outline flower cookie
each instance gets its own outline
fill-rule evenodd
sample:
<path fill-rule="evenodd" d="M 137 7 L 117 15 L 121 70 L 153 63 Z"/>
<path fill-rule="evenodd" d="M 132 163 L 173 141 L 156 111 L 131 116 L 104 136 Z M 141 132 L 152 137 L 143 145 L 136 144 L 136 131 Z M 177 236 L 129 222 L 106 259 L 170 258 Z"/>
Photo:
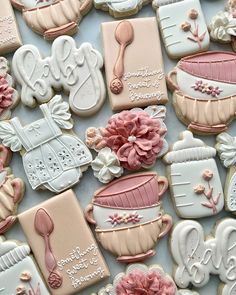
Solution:
<path fill-rule="evenodd" d="M 23 17 L 29 27 L 35 32 L 43 36 L 45 39 L 50 40 L 54 39 L 59 36 L 67 34 L 67 35 L 71 35 L 75 34 L 78 30 L 78 25 L 82 19 L 82 17 L 88 13 L 92 6 L 92 0 L 26 0 L 10 0 L 14 7 L 22 11 Z"/>
<path fill-rule="evenodd" d="M 20 98 L 18 92 L 13 88 L 14 84 L 13 79 L 9 73 L 9 66 L 8 62 L 4 57 L 0 57 L 0 120 L 3 120 L 10 119 L 11 115 L 11 111 L 18 103 Z"/>
<path fill-rule="evenodd" d="M 198 288 L 205 286 L 208 282 L 211 274 L 214 275 L 218 275 L 222 283 L 219 287 L 219 295 L 236 295 L 236 276 L 235 272 L 236 264 L 236 237 L 235 233 L 236 223 L 236 219 L 226 218 L 218 222 L 212 234 L 206 238 L 205 237 L 204 231 L 200 223 L 191 220 L 181 221 L 175 226 L 172 232 L 170 240 L 170 249 L 175 263 L 174 274 L 174 279 L 177 285 L 181 288 L 187 288 L 190 284 Z"/>
<path fill-rule="evenodd" d="M 153 0 L 153 7 L 156 11 L 161 33 L 163 38 L 164 45 L 168 54 L 172 58 L 178 58 L 199 52 L 208 50 L 210 43 L 210 39 L 207 26 L 204 17 L 199 0 L 176 0 L 172 1 L 168 0 Z"/>
<path fill-rule="evenodd" d="M 25 188 L 24 183 L 20 178 L 15 178 L 11 171 L 12 170 L 8 167 L 11 159 L 12 154 L 10 150 L 4 146 L 0 144 L 0 234 L 5 233 L 12 225 L 16 220 L 16 213 L 18 205 L 21 201 L 23 197 Z"/>
<path fill-rule="evenodd" d="M 104 83 L 101 71 L 103 64 L 103 59 L 100 53 L 96 50 L 92 48 L 91 44 L 87 43 L 83 43 L 78 49 L 73 38 L 68 36 L 61 36 L 56 39 L 52 45 L 51 57 L 42 58 L 38 48 L 32 45 L 25 45 L 18 49 L 14 55 L 12 63 L 13 71 L 17 81 L 22 86 L 21 93 L 21 99 L 22 103 L 30 107 L 35 107 L 37 103 L 41 104 L 47 102 L 53 97 L 54 93 L 53 89 L 58 90 L 62 88 L 67 93 L 69 93 L 69 102 L 71 110 L 78 115 L 84 116 L 88 116 L 92 115 L 98 111 L 102 105 L 106 96 Z M 58 5 L 66 0 L 57 1 Z"/>
<path fill-rule="evenodd" d="M 88 147 L 98 151 L 98 155 L 92 163 L 92 167 L 97 178 L 102 182 L 106 183 L 110 181 L 115 177 L 119 177 L 123 171 L 122 167 L 131 171 L 136 171 L 142 168 L 148 168 L 154 165 L 157 159 L 165 154 L 168 149 L 168 144 L 164 138 L 167 131 L 164 121 L 166 112 L 166 108 L 163 106 L 151 106 L 143 110 L 136 108 L 129 111 L 123 111 L 114 115 L 110 118 L 106 127 L 104 128 L 99 128 L 91 127 L 86 130 L 86 143 Z"/>
<path fill-rule="evenodd" d="M 235 0 L 228 0 L 228 4 L 225 9 L 225 11 L 221 11 L 216 14 L 212 19 L 209 25 L 209 29 L 211 38 L 214 41 L 225 44 L 230 43 L 231 43 L 233 50 L 236 51 L 236 4 Z"/>
<path fill-rule="evenodd" d="M 204 135 L 211 134 L 217 134 L 225 130 L 231 121 L 235 118 L 236 106 L 236 70 L 235 66 L 236 58 L 236 54 L 231 52 L 207 52 L 183 58 L 179 61 L 177 65 L 169 74 L 167 78 L 168 85 L 173 94 L 173 104 L 178 117 L 193 132 Z"/>
<path fill-rule="evenodd" d="M 192 133 L 189 131 L 184 131 L 181 136 L 180 140 L 174 143 L 171 150 L 165 155 L 164 160 L 168 165 L 167 169 L 171 191 L 172 198 L 177 214 L 183 218 L 200 218 L 217 214 L 223 209 L 224 203 L 224 196 L 217 166 L 214 158 L 216 154 L 216 149 L 206 145 L 200 139 L 194 138 Z"/>
<path fill-rule="evenodd" d="M 128 263 L 136 261 L 141 261 L 155 254 L 154 248 L 159 239 L 168 233 L 172 225 L 172 218 L 163 212 L 160 200 L 168 187 L 168 183 L 165 177 L 159 176 L 154 172 L 144 172 L 123 177 L 110 183 L 109 185 L 105 186 L 95 193 L 92 201 L 85 210 L 85 217 L 90 224 L 96 225 L 95 231 L 97 238 L 104 248 L 116 256 L 118 261 Z"/>
<path fill-rule="evenodd" d="M 24 168 L 26 174 L 31 185 L 32 189 L 48 189 L 55 192 L 59 192 L 63 191 L 79 182 L 82 172 L 86 170 L 92 160 L 92 156 L 85 144 L 74 134 L 69 132 L 73 127 L 72 121 L 70 120 L 71 116 L 68 103 L 62 101 L 61 96 L 57 95 L 49 103 L 40 105 L 44 118 L 35 121 L 30 124 L 23 126 L 17 116 L 9 121 L 5 121 L 0 122 L 0 137 L 4 145 L 9 147 L 14 152 L 21 151 Z"/>
<path fill-rule="evenodd" d="M 21 244 L 20 242 L 11 240 L 5 240 L 3 236 L 0 236 L 0 295 L 8 295 L 12 294 L 21 295 L 29 295 L 33 294 L 38 295 L 50 295 L 50 294 L 45 285 L 44 282 L 39 273 L 36 265 L 31 255 L 30 247 L 26 244 Z"/>

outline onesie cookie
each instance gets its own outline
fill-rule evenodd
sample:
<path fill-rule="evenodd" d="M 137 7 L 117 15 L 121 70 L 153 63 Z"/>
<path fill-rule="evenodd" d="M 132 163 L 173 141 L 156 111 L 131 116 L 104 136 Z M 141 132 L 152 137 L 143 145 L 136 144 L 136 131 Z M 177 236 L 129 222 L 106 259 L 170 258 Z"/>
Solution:
<path fill-rule="evenodd" d="M 100 252 L 93 236 L 84 218 L 83 213 L 77 200 L 75 195 L 72 190 L 69 190 L 48 200 L 24 212 L 19 215 L 19 220 L 33 252 L 37 262 L 52 295 L 78 294 L 81 290 L 106 278 L 110 275 L 104 260 Z"/>
<path fill-rule="evenodd" d="M 200 218 L 217 214 L 223 209 L 224 203 L 224 196 L 218 169 L 214 158 L 216 154 L 216 149 L 206 145 L 200 139 L 194 138 L 192 133 L 189 131 L 185 131 L 181 134 L 181 138 L 179 141 L 175 142 L 171 149 L 164 158 L 164 161 L 168 164 L 167 171 L 171 190 L 172 200 L 177 214 L 182 218 Z"/>
<path fill-rule="evenodd" d="M 0 234 L 5 233 L 13 224 L 16 220 L 16 214 L 18 205 L 21 201 L 24 195 L 25 186 L 23 181 L 19 178 L 15 178 L 11 171 L 10 167 L 8 167 L 11 160 L 12 153 L 9 149 L 2 145 L 0 145 Z"/>
<path fill-rule="evenodd" d="M 21 153 L 25 172 L 32 189 L 48 189 L 54 192 L 60 192 L 65 190 L 78 183 L 83 171 L 87 170 L 89 165 L 92 160 L 92 156 L 90 152 L 83 142 L 73 133 L 69 132 L 73 127 L 73 123 L 70 119 L 71 115 L 69 111 L 69 106 L 67 102 L 63 102 L 61 96 L 57 95 L 49 103 L 39 105 L 44 117 L 24 126 L 17 117 L 14 118 L 9 121 L 5 121 L 0 122 L 0 137 L 4 145 L 9 147 L 14 152 L 20 151 Z"/>
<path fill-rule="evenodd" d="M 201 7 L 200 0 L 153 0 L 153 7 L 157 14 L 157 18 L 165 47 L 168 55 L 172 58 L 180 58 L 192 54 L 208 50 L 210 43 L 210 39 L 206 23 Z"/>
<path fill-rule="evenodd" d="M 21 294 L 50 295 L 50 294 L 45 285 L 43 280 L 40 275 L 36 265 L 32 257 L 30 248 L 27 244 L 23 244 L 17 241 L 9 240 L 5 240 L 3 236 L 0 236 L 0 294 L 4 295 L 17 294 Z"/>
<path fill-rule="evenodd" d="M 230 122 L 235 118 L 236 106 L 236 67 L 235 69 L 236 54 L 229 52 L 207 52 L 180 59 L 176 67 L 168 74 L 167 80 L 168 85 L 173 94 L 173 104 L 178 118 L 193 132 L 204 135 L 211 134 L 216 134 L 226 130 Z"/>
<path fill-rule="evenodd" d="M 102 105 L 106 96 L 104 83 L 101 71 L 103 64 L 103 60 L 101 54 L 88 43 L 83 43 L 78 49 L 73 38 L 68 36 L 61 36 L 56 39 L 52 45 L 51 57 L 42 58 L 38 48 L 32 45 L 25 45 L 18 49 L 14 55 L 12 65 L 13 71 L 17 81 L 22 86 L 21 93 L 21 99 L 22 103 L 30 107 L 35 107 L 37 103 L 41 104 L 47 102 L 53 97 L 54 93 L 53 89 L 58 90 L 62 89 L 69 94 L 69 102 L 71 110 L 78 115 L 85 116 L 92 115 L 98 111 Z M 65 2 L 65 0 L 57 1 L 58 4 Z"/>
<path fill-rule="evenodd" d="M 128 263 L 136 261 L 141 261 L 155 254 L 154 248 L 159 239 L 168 233 L 172 225 L 172 218 L 163 212 L 160 200 L 168 187 L 168 183 L 166 178 L 162 176 L 158 176 L 155 172 L 145 172 L 137 174 L 133 174 L 121 178 L 112 182 L 95 193 L 92 201 L 85 210 L 85 217 L 90 224 L 96 225 L 95 231 L 97 238 L 104 248 L 116 256 L 118 261 Z"/>
<path fill-rule="evenodd" d="M 235 233 L 236 223 L 236 219 L 226 218 L 218 222 L 212 234 L 205 238 L 204 230 L 198 222 L 190 220 L 180 221 L 174 228 L 170 240 L 170 249 L 175 263 L 174 274 L 174 279 L 177 285 L 182 288 L 186 288 L 190 284 L 199 288 L 204 286 L 208 283 L 211 274 L 214 275 L 218 275 L 222 283 L 219 287 L 219 295 L 236 295 L 236 276 L 235 272 L 236 262 L 236 237 Z"/>
<path fill-rule="evenodd" d="M 123 168 L 132 171 L 136 171 L 142 168 L 149 168 L 155 164 L 157 158 L 161 157 L 168 151 L 168 145 L 165 136 L 167 129 L 164 123 L 166 112 L 166 108 L 163 106 L 150 106 L 143 110 L 143 109 L 136 108 L 129 111 L 123 111 L 114 115 L 110 118 L 106 127 L 104 128 L 99 128 L 91 127 L 86 130 L 86 143 L 89 148 L 96 150 L 98 154 L 91 165 L 95 175 L 101 182 L 106 183 L 110 181 L 115 177 L 119 177 L 123 172 Z"/>
<path fill-rule="evenodd" d="M 139 18 L 120 21 L 102 23 L 101 27 L 103 40 L 105 66 L 107 86 L 111 107 L 113 111 L 129 109 L 136 107 L 145 107 L 150 105 L 165 104 L 168 100 L 162 56 L 161 48 L 157 24 L 155 18 Z"/>
<path fill-rule="evenodd" d="M 88 13 L 92 6 L 92 0 L 26 0 L 11 0 L 12 5 L 21 11 L 24 19 L 28 26 L 35 32 L 41 35 L 48 40 L 52 40 L 59 36 L 64 35 L 71 35 L 75 34 L 78 30 L 78 25 L 82 19 L 84 15 Z"/>

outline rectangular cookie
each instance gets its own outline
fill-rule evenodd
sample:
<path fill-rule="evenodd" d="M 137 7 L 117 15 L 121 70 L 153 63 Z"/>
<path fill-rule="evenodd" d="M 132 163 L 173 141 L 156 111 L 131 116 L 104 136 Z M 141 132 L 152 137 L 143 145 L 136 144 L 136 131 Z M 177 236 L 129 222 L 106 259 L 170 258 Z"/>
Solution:
<path fill-rule="evenodd" d="M 10 0 L 1 0 L 0 19 L 0 54 L 6 54 L 14 51 L 22 45 L 21 37 L 19 32 L 14 13 L 13 9 L 11 5 Z"/>
<path fill-rule="evenodd" d="M 113 111 L 129 109 L 136 107 L 143 107 L 156 104 L 164 104 L 168 101 L 165 78 L 162 56 L 159 34 L 156 19 L 152 17 L 150 18 L 142 18 L 103 23 L 101 28 L 102 32 L 105 64 L 107 87 L 111 105 Z"/>
<path fill-rule="evenodd" d="M 76 197 L 71 189 L 38 205 L 19 215 L 19 220 L 28 240 L 37 262 L 52 294 L 55 295 L 66 295 L 77 293 L 83 289 L 109 276 L 109 271 L 92 234 L 84 218 L 83 212 L 80 207 Z"/>

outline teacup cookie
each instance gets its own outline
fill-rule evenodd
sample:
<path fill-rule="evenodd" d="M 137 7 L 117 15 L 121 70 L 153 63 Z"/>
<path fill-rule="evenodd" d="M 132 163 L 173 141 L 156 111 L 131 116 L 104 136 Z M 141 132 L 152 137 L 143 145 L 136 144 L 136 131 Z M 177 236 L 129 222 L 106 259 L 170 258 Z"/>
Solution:
<path fill-rule="evenodd" d="M 48 200 L 24 212 L 19 215 L 19 220 L 33 252 L 37 262 L 52 295 L 64 295 L 79 294 L 81 290 L 91 285 L 95 284 L 109 276 L 109 271 L 92 234 L 84 218 L 82 211 L 75 195 L 71 189 Z"/>
<path fill-rule="evenodd" d="M 1 0 L 0 19 L 0 34 L 1 38 L 0 43 L 0 55 L 3 55 L 14 51 L 22 45 L 22 42 L 18 27 L 10 0 Z"/>
<path fill-rule="evenodd" d="M 156 19 L 152 18 L 141 18 L 112 22 L 102 23 L 101 27 L 103 40 L 105 67 L 107 86 L 111 106 L 114 111 L 129 109 L 136 107 L 145 107 L 150 105 L 165 104 L 168 100 L 162 56 L 161 48 L 158 29 Z"/>
<path fill-rule="evenodd" d="M 202 10 L 201 5 L 199 0 L 176 0 L 172 1 L 168 0 L 153 0 L 153 7 L 157 14 L 157 18 L 165 47 L 168 54 L 171 58 L 180 58 L 192 54 L 208 50 L 210 43 L 210 39 L 205 19 Z"/>
<path fill-rule="evenodd" d="M 228 5 L 226 6 L 224 11 L 221 11 L 216 14 L 212 19 L 209 25 L 209 29 L 211 38 L 213 41 L 218 42 L 224 44 L 231 43 L 233 50 L 236 51 L 236 17 L 235 19 L 236 13 L 236 4 L 235 0 L 228 0 Z"/>
<path fill-rule="evenodd" d="M 218 169 L 214 158 L 216 154 L 216 149 L 206 145 L 200 139 L 194 138 L 192 133 L 189 131 L 184 131 L 181 135 L 179 141 L 175 142 L 171 149 L 164 158 L 164 160 L 168 165 L 167 170 L 170 186 L 172 198 L 176 212 L 181 218 L 200 218 L 217 214 L 223 209 L 224 203 L 224 196 Z"/>
<path fill-rule="evenodd" d="M 129 111 L 123 111 L 114 115 L 110 118 L 106 127 L 104 128 L 99 128 L 91 127 L 86 130 L 86 143 L 88 147 L 97 151 L 98 151 L 98 155 L 92 163 L 92 167 L 95 175 L 101 182 L 106 183 L 110 181 L 115 177 L 119 177 L 123 171 L 122 167 L 131 171 L 136 171 L 142 168 L 149 168 L 155 164 L 157 158 L 161 157 L 168 151 L 168 144 L 165 138 L 167 130 L 166 126 L 164 123 L 166 112 L 166 108 L 163 106 L 150 106 L 143 110 L 143 109 L 136 108 Z"/>
<path fill-rule="evenodd" d="M 226 218 L 218 222 L 212 234 L 206 238 L 202 227 L 198 222 L 190 220 L 180 221 L 173 229 L 170 240 L 170 249 L 175 263 L 174 274 L 174 279 L 177 285 L 182 288 L 186 288 L 190 284 L 199 288 L 204 286 L 208 283 L 211 274 L 214 275 L 218 275 L 222 283 L 219 287 L 219 295 L 234 295 L 236 288 L 236 276 L 235 272 L 236 264 L 236 237 L 235 233 L 236 223 L 236 219 Z"/>
<path fill-rule="evenodd" d="M 154 248 L 159 239 L 168 233 L 172 225 L 172 218 L 163 212 L 160 200 L 168 187 L 168 183 L 166 178 L 158 175 L 154 172 L 143 172 L 145 173 L 133 174 L 121 178 L 112 182 L 108 185 L 95 192 L 92 202 L 85 208 L 85 216 L 88 222 L 96 226 L 95 231 L 97 238 L 104 248 L 116 256 L 118 261 L 128 263 L 137 261 L 141 261 L 155 254 Z"/>
<path fill-rule="evenodd" d="M 17 241 L 9 240 L 5 240 L 3 236 L 0 236 L 0 294 L 4 295 L 17 294 L 21 294 L 50 295 L 50 294 L 45 285 L 43 280 L 40 275 L 37 268 L 36 264 L 31 256 L 31 252 L 30 248 L 27 244 L 23 244 Z"/>
<path fill-rule="evenodd" d="M 92 156 L 90 152 L 83 142 L 73 133 L 68 131 L 73 129 L 73 123 L 70 119 L 71 115 L 69 111 L 69 106 L 67 102 L 63 102 L 61 96 L 57 95 L 49 103 L 40 105 L 44 118 L 35 121 L 24 126 L 17 117 L 14 118 L 9 121 L 4 121 L 0 122 L 0 137 L 4 145 L 9 147 L 14 152 L 21 151 L 25 173 L 31 185 L 32 189 L 48 189 L 54 192 L 60 192 L 65 190 L 78 183 L 83 171 L 87 169 L 92 160 Z"/>
<path fill-rule="evenodd" d="M 173 104 L 178 118 L 193 132 L 204 135 L 213 134 L 217 134 L 225 130 L 231 121 L 235 118 L 236 106 L 236 70 L 235 66 L 236 58 L 236 54 L 231 52 L 207 52 L 180 59 L 176 67 L 168 74 L 167 80 L 168 85 L 173 94 Z"/>
<path fill-rule="evenodd" d="M 58 90 L 62 88 L 67 93 L 69 93 L 69 102 L 71 110 L 78 115 L 84 116 L 88 116 L 92 115 L 98 111 L 102 105 L 106 96 L 104 83 L 101 71 L 103 64 L 103 60 L 101 54 L 88 43 L 83 43 L 78 49 L 73 38 L 68 36 L 61 36 L 56 39 L 52 45 L 51 57 L 42 58 L 38 48 L 32 45 L 25 45 L 18 49 L 14 55 L 12 65 L 13 71 L 17 81 L 22 86 L 21 93 L 21 99 L 22 103 L 30 107 L 34 107 L 38 104 L 47 102 L 53 97 L 54 93 L 53 89 Z M 56 3 L 62 3 L 67 0 L 63 0 Z"/>
<path fill-rule="evenodd" d="M 92 6 L 92 0 L 25 0 L 10 0 L 14 7 L 22 11 L 23 17 L 29 27 L 35 32 L 43 36 L 45 39 L 50 40 L 54 39 L 59 36 L 64 35 L 71 35 L 75 34 L 78 30 L 78 25 L 82 19 L 84 15 L 88 13 Z"/>
<path fill-rule="evenodd" d="M 11 159 L 12 154 L 10 150 L 4 146 L 0 144 L 0 234 L 5 233 L 13 224 L 16 220 L 16 214 L 18 205 L 21 201 L 24 195 L 25 188 L 24 183 L 20 178 L 15 178 L 11 171 L 10 167 L 8 167 Z"/>

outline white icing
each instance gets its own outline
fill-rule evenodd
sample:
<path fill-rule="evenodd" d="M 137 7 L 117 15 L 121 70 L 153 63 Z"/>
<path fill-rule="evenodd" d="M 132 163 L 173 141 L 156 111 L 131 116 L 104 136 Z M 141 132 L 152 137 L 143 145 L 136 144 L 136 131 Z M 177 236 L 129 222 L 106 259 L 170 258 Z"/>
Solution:
<path fill-rule="evenodd" d="M 180 57 L 185 56 L 201 51 L 207 50 L 209 46 L 210 40 L 207 27 L 201 7 L 199 0 L 168 1 L 167 1 L 166 5 L 161 5 L 159 8 L 156 7 L 160 5 L 160 1 L 154 0 L 153 5 L 154 9 L 157 9 L 157 16 L 164 43 L 167 51 L 170 56 L 175 57 Z M 185 22 L 191 23 L 192 28 L 193 32 L 195 28 L 194 21 L 195 20 L 191 20 L 188 16 L 191 9 L 195 9 L 198 13 L 198 16 L 195 23 L 198 27 L 199 33 L 199 37 L 205 33 L 204 39 L 201 43 L 201 49 L 197 43 L 187 39 L 193 35 L 189 32 L 184 32 L 181 28 L 181 24 Z"/>
<path fill-rule="evenodd" d="M 229 184 L 227 191 L 226 199 L 226 203 L 228 210 L 232 211 L 230 212 L 236 211 L 236 173 L 234 173 L 231 178 Z"/>
<path fill-rule="evenodd" d="M 95 159 L 91 162 L 91 166 L 93 170 L 94 174 L 94 175 L 99 181 L 103 183 L 107 183 L 116 178 L 120 177 L 123 173 L 123 169 L 120 165 L 119 161 L 116 155 L 110 148 L 106 147 L 102 149 L 101 149 Z"/>
<path fill-rule="evenodd" d="M 235 232 L 236 224 L 236 220 L 228 218 L 220 221 L 217 225 L 213 236 L 205 240 L 203 228 L 199 223 L 189 220 L 179 222 L 174 228 L 170 242 L 171 252 L 176 265 L 174 279 L 179 287 L 184 288 L 191 284 L 200 288 L 208 283 L 211 274 L 218 275 L 223 284 L 221 292 L 222 295 L 236 295 L 236 275 L 235 271 L 236 265 L 236 237 Z"/>
<path fill-rule="evenodd" d="M 69 93 L 69 103 L 72 110 L 79 115 L 90 115 L 96 112 L 102 105 L 105 99 L 105 88 L 103 78 L 100 70 L 103 65 L 103 60 L 101 54 L 97 51 L 88 43 L 83 43 L 78 50 L 74 39 L 68 36 L 60 36 L 52 43 L 52 55 L 42 60 L 40 53 L 36 47 L 32 45 L 25 45 L 18 49 L 14 55 L 12 64 L 14 73 L 18 82 L 22 86 L 21 97 L 22 103 L 31 107 L 35 106 L 36 102 L 41 103 L 49 102 L 53 95 L 53 88 L 58 89 L 62 88 Z"/>
<path fill-rule="evenodd" d="M 29 8 L 40 7 L 46 6 L 55 2 L 57 1 L 55 0 L 21 0 L 21 1 L 25 8 Z"/>
<path fill-rule="evenodd" d="M 14 118 L 7 122 L 0 122 L 0 136 L 4 145 L 8 146 L 14 151 L 19 151 L 23 146 L 26 151 L 22 157 L 25 171 L 29 181 L 33 189 L 40 188 L 46 188 L 55 192 L 60 192 L 72 186 L 78 182 L 84 170 L 86 170 L 92 159 L 91 153 L 80 139 L 74 135 L 67 133 L 62 133 L 61 129 L 70 129 L 74 126 L 70 120 L 71 115 L 68 110 L 68 103 L 62 101 L 61 96 L 56 96 L 47 104 L 40 105 L 41 110 L 45 117 L 23 127 L 18 118 Z"/>
<path fill-rule="evenodd" d="M 236 137 L 231 137 L 229 134 L 225 133 L 221 133 L 221 134 L 217 136 L 217 143 L 216 148 L 220 158 L 224 165 L 227 168 L 236 164 Z"/>
<path fill-rule="evenodd" d="M 142 4 L 148 2 L 144 0 L 94 0 L 94 3 L 98 8 L 103 7 L 101 8 L 108 7 L 112 12 L 123 13 L 132 12 L 139 8 Z"/>
<path fill-rule="evenodd" d="M 183 290 L 179 290 L 177 293 L 177 295 L 198 295 L 200 294 L 194 291 L 186 290 L 187 289 Z"/>
<path fill-rule="evenodd" d="M 231 42 L 232 36 L 236 36 L 236 20 L 231 13 L 225 11 L 221 11 L 215 15 L 212 19 L 210 25 L 209 23 L 210 34 L 211 38 L 216 41 L 227 42 Z"/>

